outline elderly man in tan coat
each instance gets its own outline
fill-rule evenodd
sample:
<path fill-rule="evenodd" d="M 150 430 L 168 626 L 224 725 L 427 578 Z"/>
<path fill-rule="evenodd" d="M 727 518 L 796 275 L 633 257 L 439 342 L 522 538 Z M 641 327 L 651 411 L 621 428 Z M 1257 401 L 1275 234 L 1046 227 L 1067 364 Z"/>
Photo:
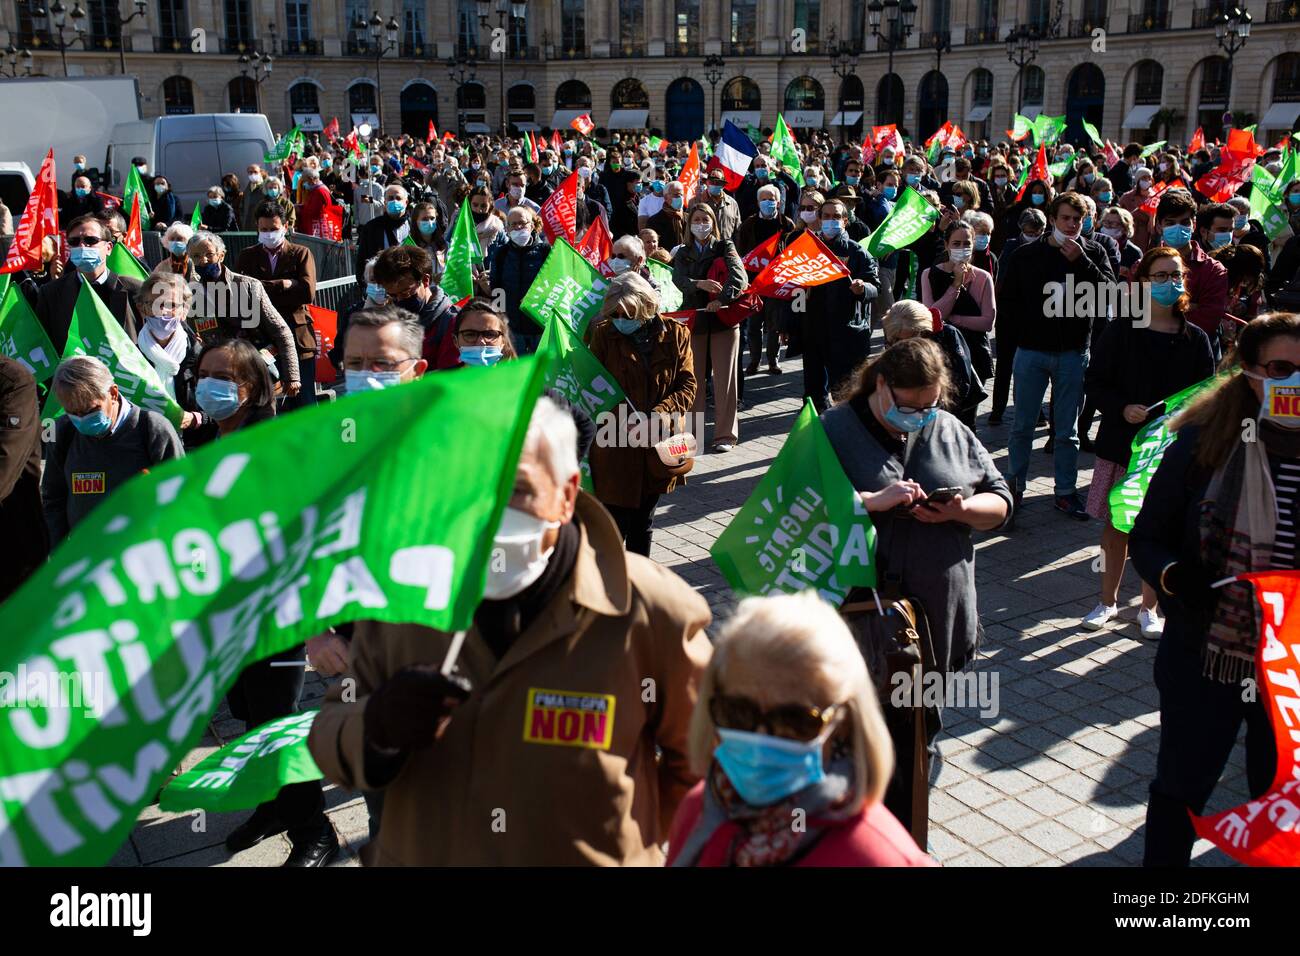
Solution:
<path fill-rule="evenodd" d="M 519 463 L 514 492 L 497 535 L 484 596 L 450 679 L 439 672 L 454 635 L 411 624 L 359 623 L 352 639 L 349 677 L 332 688 L 310 733 L 309 748 L 326 777 L 346 787 L 385 792 L 378 835 L 361 853 L 369 865 L 659 865 L 676 806 L 696 779 L 689 769 L 686 740 L 698 679 L 712 652 L 704 630 L 712 619 L 706 602 L 676 575 L 643 557 L 624 553 L 616 524 L 598 502 L 580 491 L 576 429 L 569 413 L 544 397 L 533 415 Z"/>

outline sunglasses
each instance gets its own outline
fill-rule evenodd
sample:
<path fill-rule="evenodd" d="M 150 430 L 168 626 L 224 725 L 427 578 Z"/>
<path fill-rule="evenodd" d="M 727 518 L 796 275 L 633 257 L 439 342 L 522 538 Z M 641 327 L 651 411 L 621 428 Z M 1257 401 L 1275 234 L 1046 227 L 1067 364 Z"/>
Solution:
<path fill-rule="evenodd" d="M 489 344 L 499 342 L 502 337 L 502 332 L 497 330 L 461 329 L 457 334 L 463 341 L 469 344 L 474 344 L 481 342 Z"/>
<path fill-rule="evenodd" d="M 716 726 L 744 732 L 756 732 L 758 727 L 764 727 L 771 735 L 794 740 L 805 741 L 817 739 L 841 709 L 837 704 L 824 709 L 794 704 L 779 705 L 765 710 L 748 697 L 726 695 L 719 691 L 709 701 L 709 712 Z"/>
<path fill-rule="evenodd" d="M 108 240 L 95 236 L 80 236 L 76 237 L 70 237 L 66 240 L 68 247 L 87 246 L 93 246 L 103 242 L 107 242 Z"/>
<path fill-rule="evenodd" d="M 1275 360 L 1265 363 L 1261 363 L 1259 367 L 1263 368 L 1268 378 L 1273 379 L 1283 379 L 1288 378 L 1296 372 L 1300 367 L 1290 361 L 1282 360 Z"/>

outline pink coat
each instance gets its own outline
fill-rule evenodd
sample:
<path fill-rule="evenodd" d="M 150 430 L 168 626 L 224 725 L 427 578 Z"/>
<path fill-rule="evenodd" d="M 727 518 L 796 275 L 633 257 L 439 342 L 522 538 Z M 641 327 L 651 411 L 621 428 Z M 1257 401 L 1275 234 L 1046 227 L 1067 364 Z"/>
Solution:
<path fill-rule="evenodd" d="M 977 332 L 987 332 L 993 329 L 996 316 L 996 304 L 993 279 L 989 272 L 974 266 L 967 287 L 980 309 L 980 315 L 953 315 L 952 311 L 958 297 L 958 292 L 955 280 L 943 295 L 936 298 L 931 293 L 930 276 L 939 266 L 925 269 L 922 274 L 919 289 L 923 304 L 927 307 L 937 309 L 943 322 Z"/>
<path fill-rule="evenodd" d="M 877 803 L 865 808 L 853 818 L 832 824 L 810 851 L 792 865 L 807 867 L 927 867 L 939 865 L 919 849 L 910 835 L 883 804 Z M 703 804 L 703 782 L 698 782 L 687 794 L 679 805 L 672 825 L 667 865 L 672 865 L 681 847 L 699 819 Z M 729 866 L 729 848 L 740 830 L 739 825 L 730 822 L 721 826 L 705 846 L 696 865 L 704 867 Z M 813 818 L 808 821 L 812 827 L 824 822 Z"/>

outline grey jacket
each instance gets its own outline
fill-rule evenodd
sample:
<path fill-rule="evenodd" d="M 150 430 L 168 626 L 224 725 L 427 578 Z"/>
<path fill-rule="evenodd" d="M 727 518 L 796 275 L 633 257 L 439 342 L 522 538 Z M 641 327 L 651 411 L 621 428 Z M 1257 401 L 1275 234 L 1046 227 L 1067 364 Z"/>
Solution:
<path fill-rule="evenodd" d="M 190 318 L 204 345 L 222 338 L 244 338 L 260 349 L 269 347 L 274 350 L 281 384 L 296 384 L 300 382 L 298 351 L 291 329 L 272 303 L 261 281 L 223 267 L 223 277 L 213 282 L 200 281 L 195 293 Z"/>
<path fill-rule="evenodd" d="M 881 583 L 897 574 L 902 595 L 922 601 L 931 630 L 937 667 L 944 672 L 961 670 L 975 654 L 982 632 L 976 602 L 973 541 L 970 527 L 961 523 L 924 524 L 903 513 L 885 512 L 871 515 L 877 534 L 877 560 Z M 961 486 L 963 498 L 982 492 L 996 493 L 1013 505 L 1009 487 L 974 434 L 951 414 L 941 410 L 930 424 L 908 438 L 904 462 L 900 463 L 868 432 L 852 406 L 846 403 L 831 408 L 821 417 L 828 439 L 856 491 L 879 491 L 898 479 L 913 479 L 928 492 L 942 487 Z"/>

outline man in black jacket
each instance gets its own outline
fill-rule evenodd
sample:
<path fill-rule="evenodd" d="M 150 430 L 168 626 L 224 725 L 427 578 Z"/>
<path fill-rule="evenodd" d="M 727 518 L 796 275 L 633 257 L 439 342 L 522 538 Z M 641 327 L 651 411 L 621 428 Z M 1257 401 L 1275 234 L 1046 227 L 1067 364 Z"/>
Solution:
<path fill-rule="evenodd" d="M 1107 173 L 1107 178 L 1111 181 L 1115 196 L 1121 196 L 1130 191 L 1134 186 L 1133 169 L 1141 163 L 1142 146 L 1137 143 L 1130 143 L 1124 148 L 1121 160 L 1110 167 Z"/>
<path fill-rule="evenodd" d="M 384 191 L 384 212 L 359 228 L 358 233 L 358 250 L 355 273 L 358 286 L 365 288 L 365 264 L 385 249 L 402 244 L 410 234 L 411 227 L 407 217 L 409 203 L 407 189 L 398 182 L 386 187 Z"/>
<path fill-rule="evenodd" d="M 0 551 L 0 601 L 6 600 L 45 560 L 49 552 L 49 537 L 43 514 L 40 490 L 41 458 L 40 421 L 36 382 L 31 372 L 19 361 L 0 355 L 0 539 L 7 543 Z"/>
<path fill-rule="evenodd" d="M 138 278 L 117 275 L 107 269 L 105 262 L 114 245 L 108 225 L 99 218 L 87 216 L 73 221 L 68 227 L 67 242 L 70 249 L 69 268 L 65 268 L 61 277 L 40 287 L 35 311 L 57 354 L 61 356 L 65 348 L 73 313 L 82 282 L 88 282 L 134 343 L 142 323 L 137 314 L 134 299 L 142 284 Z"/>
<path fill-rule="evenodd" d="M 1018 346 L 1014 362 L 1015 412 L 1009 443 L 1009 478 L 1018 508 L 1028 476 L 1029 458 L 1041 403 L 1050 382 L 1054 404 L 1055 507 L 1075 520 L 1086 521 L 1088 516 L 1077 492 L 1078 418 L 1083 399 L 1083 382 L 1094 323 L 1107 321 L 1104 306 L 1115 278 L 1108 256 L 1101 246 L 1082 235 L 1082 224 L 1089 207 L 1077 193 L 1064 193 L 1051 202 L 1048 234 L 1022 246 L 1001 266 L 1002 294 L 998 313 L 1010 319 L 1009 328 Z"/>
<path fill-rule="evenodd" d="M 768 183 L 758 190 L 756 196 L 758 212 L 744 220 L 736 231 L 734 240 L 738 253 L 743 257 L 779 232 L 778 249 L 783 246 L 795 228 L 794 220 L 782 214 L 780 190 L 775 183 Z M 768 370 L 769 374 L 781 374 L 782 370 L 778 364 L 780 321 L 784 303 L 775 299 L 765 299 L 762 311 L 747 318 L 747 339 L 750 356 L 745 375 L 757 375 L 765 338 Z"/>

